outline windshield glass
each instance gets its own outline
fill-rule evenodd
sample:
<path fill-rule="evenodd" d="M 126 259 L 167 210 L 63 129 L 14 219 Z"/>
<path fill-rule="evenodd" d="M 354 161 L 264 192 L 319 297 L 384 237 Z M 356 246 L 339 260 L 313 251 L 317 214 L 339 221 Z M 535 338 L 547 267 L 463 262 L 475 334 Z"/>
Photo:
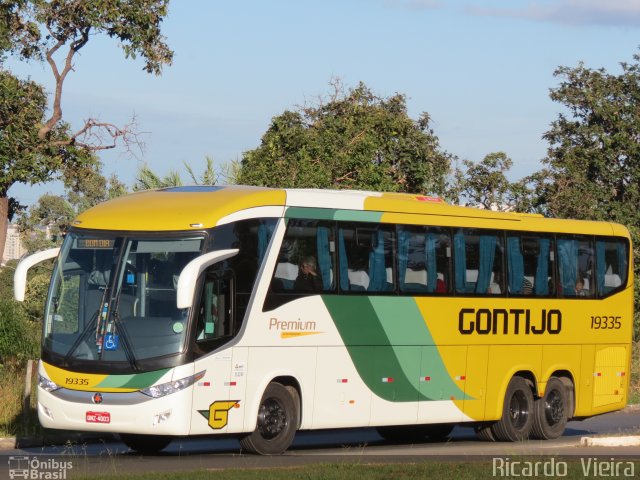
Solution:
<path fill-rule="evenodd" d="M 68 359 L 95 361 L 127 361 L 134 367 L 137 360 L 146 359 L 178 353 L 183 351 L 188 310 L 176 308 L 176 290 L 179 274 L 186 264 L 201 253 L 204 237 L 178 238 L 144 238 L 86 235 L 71 232 L 65 240 L 55 267 L 46 307 L 43 340 L 44 348 Z"/>

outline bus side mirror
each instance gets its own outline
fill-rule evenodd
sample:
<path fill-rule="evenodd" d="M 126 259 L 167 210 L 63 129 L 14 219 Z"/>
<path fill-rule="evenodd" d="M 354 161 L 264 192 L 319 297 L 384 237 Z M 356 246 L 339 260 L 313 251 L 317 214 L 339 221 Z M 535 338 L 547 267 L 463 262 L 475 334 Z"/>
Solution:
<path fill-rule="evenodd" d="M 176 299 L 177 299 L 177 309 L 188 308 L 192 305 L 196 284 L 199 276 L 206 268 L 213 264 L 234 256 L 240 251 L 237 249 L 229 249 L 227 250 L 220 250 L 204 254 L 192 260 L 183 268 L 178 279 Z"/>
<path fill-rule="evenodd" d="M 24 301 L 26 287 L 27 273 L 29 269 L 35 265 L 44 261 L 58 256 L 61 247 L 54 248 L 38 252 L 26 257 L 22 260 L 21 260 L 16 269 L 14 275 L 14 299 L 20 302 Z"/>

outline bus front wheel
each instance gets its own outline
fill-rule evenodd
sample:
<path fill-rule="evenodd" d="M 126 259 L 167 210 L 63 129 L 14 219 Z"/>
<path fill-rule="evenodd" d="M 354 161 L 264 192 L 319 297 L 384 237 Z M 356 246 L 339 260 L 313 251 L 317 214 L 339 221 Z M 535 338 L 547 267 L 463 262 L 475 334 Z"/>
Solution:
<path fill-rule="evenodd" d="M 522 441 L 528 439 L 532 429 L 534 401 L 532 391 L 528 381 L 522 377 L 514 376 L 508 385 L 505 397 L 502 416 L 500 420 L 491 426 L 491 430 L 496 440 L 501 441 Z"/>
<path fill-rule="evenodd" d="M 568 390 L 566 385 L 557 377 L 551 377 L 547 383 L 544 395 L 535 401 L 533 420 L 532 435 L 535 438 L 544 440 L 557 438 L 563 434 L 568 418 Z"/>
<path fill-rule="evenodd" d="M 120 437 L 123 443 L 133 450 L 141 454 L 154 454 L 159 452 L 168 446 L 172 439 L 170 436 L 154 435 L 128 434 L 120 434 Z"/>
<path fill-rule="evenodd" d="M 299 424 L 299 395 L 294 388 L 286 387 L 279 383 L 270 383 L 267 387 L 261 400 L 258 413 L 256 429 L 250 434 L 240 439 L 241 448 L 249 452 L 264 455 L 275 455 L 283 453 L 291 444 Z"/>

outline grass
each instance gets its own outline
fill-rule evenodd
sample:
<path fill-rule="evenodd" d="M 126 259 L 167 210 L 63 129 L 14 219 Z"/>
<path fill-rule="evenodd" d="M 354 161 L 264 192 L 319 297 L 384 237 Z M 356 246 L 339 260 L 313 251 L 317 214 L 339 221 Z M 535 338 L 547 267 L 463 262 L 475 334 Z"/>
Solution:
<path fill-rule="evenodd" d="M 501 478 L 499 469 L 494 476 L 492 458 L 484 461 L 460 462 L 426 461 L 420 463 L 379 465 L 375 464 L 344 463 L 336 464 L 324 464 L 282 468 L 230 469 L 215 469 L 184 472 L 131 474 L 120 472 L 113 472 L 121 480 L 202 480 L 214 478 L 218 480 L 309 480 L 313 479 L 332 480 L 344 480 L 356 478 L 365 478 L 375 480 L 414 479 L 436 478 L 443 479 L 478 479 Z M 554 459 L 554 467 L 550 466 L 551 458 L 512 458 L 511 462 L 520 461 L 520 468 L 516 471 L 521 477 L 525 473 L 522 469 L 526 461 L 537 462 L 547 462 L 548 468 L 555 468 L 556 473 L 567 479 L 585 479 L 585 474 L 581 460 L 566 460 Z M 633 474 L 640 472 L 640 462 L 634 462 L 632 468 L 626 461 L 622 461 L 620 468 L 620 479 L 625 477 L 625 467 L 628 478 L 629 469 L 633 468 Z M 94 473 L 77 476 L 74 471 L 73 479 L 113 479 L 113 476 L 101 476 Z M 566 464 L 566 477 L 563 470 L 565 466 L 559 463 Z M 540 476 L 544 476 L 540 465 Z M 613 474 L 612 478 L 619 478 Z M 607 457 L 606 462 L 611 462 Z"/>
<path fill-rule="evenodd" d="M 634 343 L 633 346 L 631 373 L 630 387 L 629 396 L 629 404 L 640 404 L 640 340 Z"/>
<path fill-rule="evenodd" d="M 37 401 L 35 397 L 37 373 L 37 365 L 34 361 L 31 383 L 32 392 L 29 409 L 25 416 L 22 411 L 26 366 L 8 364 L 0 367 L 0 407 L 0 437 L 16 437 L 39 436 L 43 432 L 38 421 L 36 409 Z"/>

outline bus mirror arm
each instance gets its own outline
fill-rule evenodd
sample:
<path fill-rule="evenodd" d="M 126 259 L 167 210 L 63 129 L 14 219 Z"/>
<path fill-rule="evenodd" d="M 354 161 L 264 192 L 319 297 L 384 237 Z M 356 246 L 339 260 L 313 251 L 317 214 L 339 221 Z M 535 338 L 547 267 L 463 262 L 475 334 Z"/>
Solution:
<path fill-rule="evenodd" d="M 35 253 L 26 257 L 22 260 L 20 262 L 16 268 L 14 275 L 14 299 L 20 302 L 24 301 L 26 288 L 27 274 L 28 270 L 35 265 L 44 261 L 58 256 L 60 250 L 60 246 L 55 248 L 49 249 Z"/>
<path fill-rule="evenodd" d="M 189 308 L 192 304 L 198 278 L 203 271 L 212 264 L 225 260 L 238 254 L 239 249 L 228 249 L 226 250 L 220 250 L 204 254 L 192 260 L 184 267 L 179 276 L 177 286 L 177 292 L 176 299 L 178 309 Z"/>

